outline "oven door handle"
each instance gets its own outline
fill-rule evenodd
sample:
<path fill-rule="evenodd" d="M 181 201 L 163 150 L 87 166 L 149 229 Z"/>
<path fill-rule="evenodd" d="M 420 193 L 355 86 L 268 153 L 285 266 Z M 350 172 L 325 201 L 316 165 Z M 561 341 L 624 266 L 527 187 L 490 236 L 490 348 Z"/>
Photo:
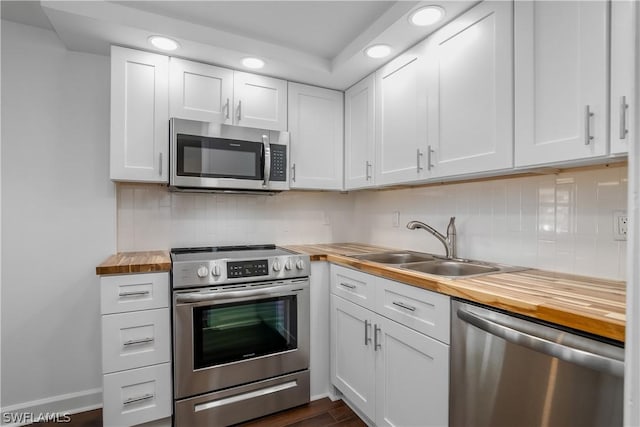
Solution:
<path fill-rule="evenodd" d="M 204 293 L 196 292 L 180 294 L 176 295 L 176 303 L 197 303 L 201 302 L 223 300 L 262 296 L 272 296 L 276 294 L 288 293 L 292 293 L 291 287 L 275 286 L 273 287 L 268 287 L 255 290 L 232 291 L 226 292 L 208 292 Z"/>

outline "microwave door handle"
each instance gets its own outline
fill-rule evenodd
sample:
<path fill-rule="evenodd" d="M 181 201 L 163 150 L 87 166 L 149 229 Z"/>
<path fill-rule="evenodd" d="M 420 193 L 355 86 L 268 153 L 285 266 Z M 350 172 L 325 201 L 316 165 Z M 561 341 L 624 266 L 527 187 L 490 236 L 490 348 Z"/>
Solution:
<path fill-rule="evenodd" d="M 270 157 L 270 148 L 269 139 L 267 135 L 262 135 L 262 141 L 264 149 L 264 167 L 263 174 L 264 178 L 263 187 L 268 187 L 270 179 L 271 167 L 270 162 L 271 164 Z"/>

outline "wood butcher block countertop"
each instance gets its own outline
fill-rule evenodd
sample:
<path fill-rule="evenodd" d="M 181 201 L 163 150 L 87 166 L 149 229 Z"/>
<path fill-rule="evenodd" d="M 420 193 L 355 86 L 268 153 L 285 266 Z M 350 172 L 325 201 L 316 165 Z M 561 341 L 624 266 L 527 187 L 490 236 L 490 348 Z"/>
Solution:
<path fill-rule="evenodd" d="M 96 268 L 96 275 L 139 273 L 158 272 L 169 272 L 171 269 L 171 261 L 169 251 L 148 251 L 146 252 L 122 252 L 111 256 Z"/>
<path fill-rule="evenodd" d="M 625 338 L 625 308 L 626 286 L 624 282 L 599 279 L 532 269 L 515 272 L 494 274 L 465 278 L 452 279 L 401 269 L 388 265 L 358 260 L 349 256 L 395 250 L 388 248 L 352 243 L 343 244 L 289 245 L 287 249 L 310 255 L 312 261 L 324 260 L 415 286 L 557 324 L 563 326 L 623 342 Z"/>

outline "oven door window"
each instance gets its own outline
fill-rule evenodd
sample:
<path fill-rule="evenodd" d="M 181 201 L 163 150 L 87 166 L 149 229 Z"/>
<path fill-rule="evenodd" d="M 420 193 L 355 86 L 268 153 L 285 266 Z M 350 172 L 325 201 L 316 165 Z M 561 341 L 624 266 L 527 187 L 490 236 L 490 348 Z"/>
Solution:
<path fill-rule="evenodd" d="M 193 308 L 194 334 L 194 368 L 199 369 L 253 358 L 270 354 L 297 349 L 297 297 L 294 295 L 288 296 Z"/>
<path fill-rule="evenodd" d="M 184 176 L 210 178 L 225 178 L 259 180 L 263 179 L 264 148 L 262 143 L 221 138 L 206 137 L 178 134 L 176 150 L 177 164 L 177 176 Z"/>

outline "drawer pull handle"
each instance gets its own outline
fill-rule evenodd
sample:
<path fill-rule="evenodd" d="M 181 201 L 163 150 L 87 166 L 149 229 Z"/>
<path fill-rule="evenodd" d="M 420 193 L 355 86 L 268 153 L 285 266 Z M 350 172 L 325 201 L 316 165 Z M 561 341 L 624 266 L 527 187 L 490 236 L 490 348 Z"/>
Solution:
<path fill-rule="evenodd" d="M 123 343 L 124 346 L 136 345 L 140 344 L 149 343 L 154 341 L 154 338 L 152 337 L 146 337 L 148 338 L 144 338 L 135 340 L 129 340 Z"/>
<path fill-rule="evenodd" d="M 123 402 L 123 405 L 127 405 L 151 399 L 155 397 L 155 394 L 151 393 L 152 394 L 146 394 L 142 396 L 129 398 Z"/>
<path fill-rule="evenodd" d="M 144 291 L 138 291 L 122 292 L 118 294 L 119 297 L 123 297 L 140 296 L 149 295 L 150 293 L 149 289 Z"/>
<path fill-rule="evenodd" d="M 340 285 L 350 289 L 356 289 L 356 286 L 351 284 L 343 283 L 341 281 Z"/>
<path fill-rule="evenodd" d="M 416 309 L 416 307 L 410 306 L 401 302 L 397 302 L 395 300 L 392 304 L 407 310 L 414 312 Z"/>

